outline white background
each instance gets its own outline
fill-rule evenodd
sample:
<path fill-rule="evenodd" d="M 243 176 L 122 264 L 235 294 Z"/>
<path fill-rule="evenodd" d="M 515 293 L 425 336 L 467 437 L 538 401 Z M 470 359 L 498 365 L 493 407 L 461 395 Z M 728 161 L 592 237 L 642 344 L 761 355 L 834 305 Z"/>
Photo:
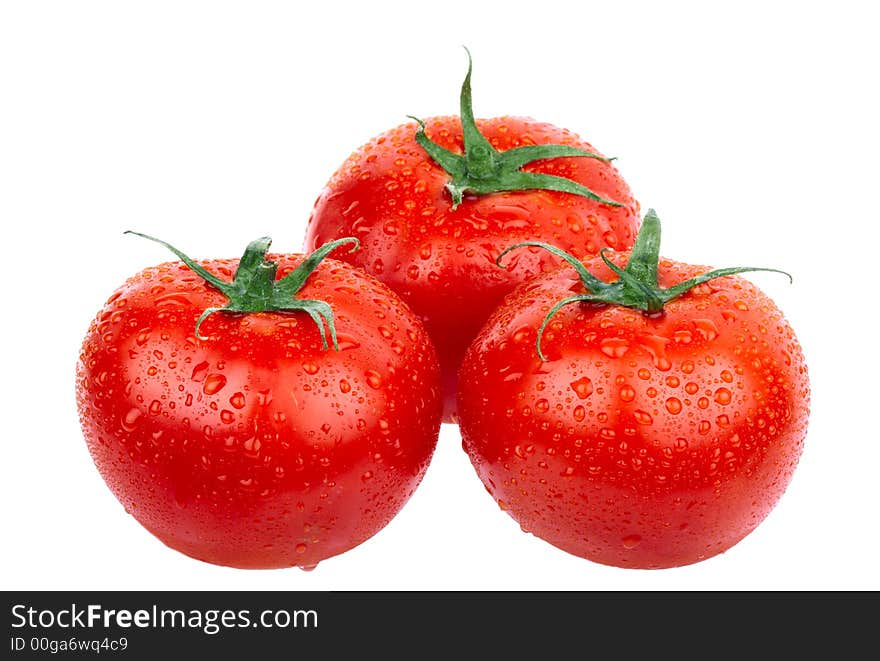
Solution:
<path fill-rule="evenodd" d="M 2 256 L 0 479 L 2 511 L 2 589 L 403 589 L 696 590 L 880 589 L 878 510 L 880 340 L 877 333 L 878 151 L 877 66 L 880 56 L 870 2 L 473 2 L 274 3 L 270 2 L 31 2 L 0 4 L 0 217 Z M 713 266 L 768 265 L 791 271 L 795 284 L 771 273 L 749 276 L 782 306 L 803 344 L 812 376 L 813 414 L 801 464 L 780 504 L 754 533 L 725 554 L 685 568 L 655 571 L 618 570 L 574 558 L 523 532 L 487 495 L 461 449 L 456 427 L 444 426 L 435 457 L 419 490 L 390 525 L 360 547 L 323 563 L 315 570 L 244 571 L 204 565 L 164 547 L 128 516 L 99 479 L 80 434 L 72 389 L 75 359 L 90 318 L 128 274 L 171 257 L 155 245 L 122 234 L 128 228 L 163 237 L 197 257 L 237 257 L 248 240 L 269 233 L 277 251 L 299 252 L 311 204 L 332 172 L 357 145 L 414 115 L 458 114 L 458 89 L 466 69 L 465 44 L 473 54 L 476 116 L 523 114 L 569 128 L 612 156 L 644 208 L 655 207 L 664 223 L 664 256 Z"/>

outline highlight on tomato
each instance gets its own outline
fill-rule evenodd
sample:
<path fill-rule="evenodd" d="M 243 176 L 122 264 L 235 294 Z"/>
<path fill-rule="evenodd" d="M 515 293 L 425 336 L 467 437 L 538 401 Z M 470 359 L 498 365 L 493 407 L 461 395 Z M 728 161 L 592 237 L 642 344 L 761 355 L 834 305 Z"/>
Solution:
<path fill-rule="evenodd" d="M 503 248 L 517 241 L 535 240 L 550 242 L 574 254 L 595 254 L 602 248 L 626 249 L 632 245 L 639 223 L 639 206 L 616 166 L 589 143 L 567 129 L 527 117 L 511 116 L 475 119 L 471 91 L 471 60 L 468 52 L 468 68 L 460 93 L 460 116 L 438 116 L 405 123 L 376 136 L 354 151 L 331 177 L 312 208 L 305 243 L 306 250 L 349 235 L 361 239 L 361 251 L 339 256 L 388 284 L 422 318 L 438 351 L 444 385 L 444 422 L 455 422 L 456 374 L 464 352 L 501 298 L 523 280 L 561 264 L 556 255 L 545 252 L 515 254 L 504 271 L 494 263 Z"/>
<path fill-rule="evenodd" d="M 526 282 L 506 297 L 468 350 L 459 375 L 458 408 L 464 448 L 488 492 L 524 530 L 571 554 L 611 566 L 645 569 L 677 567 L 712 558 L 741 541 L 766 518 L 787 489 L 800 458 L 808 426 L 810 390 L 806 361 L 794 331 L 776 304 L 741 272 L 772 269 L 730 268 L 714 270 L 659 258 L 660 222 L 653 210 L 647 212 L 632 251 L 609 251 L 580 260 L 551 245 L 533 241 L 511 246 L 502 255 L 548 249 L 567 263 L 555 270 Z"/>
<path fill-rule="evenodd" d="M 133 275 L 112 294 L 88 327 L 76 367 L 76 397 L 84 438 L 100 474 L 128 513 L 170 548 L 207 563 L 242 568 L 314 567 L 318 562 L 354 548 L 384 528 L 413 494 L 429 465 L 439 434 L 442 405 L 437 355 L 422 323 L 391 289 L 366 273 L 327 255 L 343 246 L 356 250 L 358 239 L 347 237 L 326 244 L 310 254 L 267 254 L 271 241 L 266 236 L 249 244 L 241 259 L 210 259 L 197 262 L 161 240 L 180 260 L 147 268 Z"/>

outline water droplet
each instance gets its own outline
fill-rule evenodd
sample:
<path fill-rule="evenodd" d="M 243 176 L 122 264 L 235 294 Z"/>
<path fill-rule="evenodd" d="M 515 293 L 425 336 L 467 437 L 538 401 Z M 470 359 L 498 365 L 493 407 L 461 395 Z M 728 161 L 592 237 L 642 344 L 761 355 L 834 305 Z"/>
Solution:
<path fill-rule="evenodd" d="M 136 408 L 131 408 L 123 417 L 121 423 L 124 429 L 128 431 L 133 431 L 139 423 L 142 417 L 142 412 Z"/>
<path fill-rule="evenodd" d="M 230 403 L 234 408 L 238 409 L 242 409 L 246 403 L 246 399 L 243 393 L 239 392 L 235 392 L 230 398 Z"/>
<path fill-rule="evenodd" d="M 622 401 L 629 402 L 633 401 L 636 395 L 635 391 L 630 385 L 625 385 L 619 389 L 619 396 Z"/>
<path fill-rule="evenodd" d="M 685 344 L 690 344 L 694 338 L 692 334 L 689 330 L 684 329 L 674 331 L 673 338 L 676 343 Z"/>
<path fill-rule="evenodd" d="M 234 422 L 235 418 L 235 414 L 231 411 L 227 409 L 222 409 L 220 415 L 221 421 L 225 424 L 230 424 Z"/>
<path fill-rule="evenodd" d="M 309 361 L 302 363 L 302 368 L 307 374 L 312 375 L 316 374 L 319 370 L 319 366 L 315 363 Z"/>
<path fill-rule="evenodd" d="M 352 337 L 348 335 L 340 333 L 337 333 L 337 343 L 340 351 L 355 349 L 359 347 L 360 343 L 358 342 Z"/>
<path fill-rule="evenodd" d="M 339 382 L 339 386 L 340 390 L 343 394 L 350 392 L 351 386 L 349 382 L 345 379 L 341 379 Z"/>
<path fill-rule="evenodd" d="M 570 383 L 570 387 L 574 390 L 579 399 L 585 399 L 593 393 L 594 389 L 592 382 L 588 377 L 583 377 Z"/>
<path fill-rule="evenodd" d="M 716 389 L 714 399 L 716 403 L 724 405 L 729 404 L 732 398 L 732 394 L 730 390 L 724 387 Z"/>
<path fill-rule="evenodd" d="M 699 387 L 697 383 L 691 381 L 691 382 L 686 383 L 685 388 L 686 393 L 693 395 L 697 393 L 699 389 Z"/>
<path fill-rule="evenodd" d="M 635 548 L 639 545 L 642 540 L 641 536 L 636 534 L 632 534 L 622 538 L 622 543 L 625 549 L 631 550 Z"/>
<path fill-rule="evenodd" d="M 681 401 L 677 398 L 673 397 L 668 397 L 665 403 L 666 409 L 672 414 L 678 414 L 682 409 L 682 405 Z"/>
<path fill-rule="evenodd" d="M 666 347 L 669 342 L 668 338 L 657 335 L 643 335 L 638 338 L 638 342 L 651 356 L 655 368 L 662 371 L 668 371 L 671 367 L 671 363 L 666 355 Z"/>
<path fill-rule="evenodd" d="M 703 435 L 709 432 L 711 428 L 711 422 L 704 420 L 699 423 L 698 432 Z"/>
<path fill-rule="evenodd" d="M 600 350 L 606 355 L 613 358 L 619 358 L 626 354 L 629 348 L 629 344 L 627 340 L 622 338 L 606 338 L 600 341 Z"/>
<path fill-rule="evenodd" d="M 653 417 L 647 412 L 643 410 L 639 409 L 633 413 L 636 422 L 642 425 L 651 425 L 653 422 Z"/>
<path fill-rule="evenodd" d="M 517 343 L 521 343 L 529 340 L 532 332 L 531 328 L 527 327 L 521 327 L 513 333 L 512 337 L 513 341 Z"/>
<path fill-rule="evenodd" d="M 158 415 L 161 411 L 162 405 L 159 400 L 153 400 L 150 405 L 148 409 L 151 415 Z"/>
<path fill-rule="evenodd" d="M 373 474 L 372 471 L 368 470 L 363 473 L 361 477 L 362 481 L 366 482 L 373 478 Z"/>
<path fill-rule="evenodd" d="M 297 543 L 295 547 L 295 552 L 298 554 L 304 554 L 307 550 L 307 545 L 304 543 Z"/>
<path fill-rule="evenodd" d="M 580 422 L 584 420 L 586 415 L 586 412 L 583 406 L 579 405 L 573 409 L 573 415 L 576 421 Z"/>
<path fill-rule="evenodd" d="M 711 341 L 717 338 L 719 333 L 717 328 L 713 321 L 709 319 L 694 319 L 693 322 L 697 331 L 705 341 Z"/>
<path fill-rule="evenodd" d="M 694 362 L 690 360 L 686 360 L 682 362 L 681 369 L 683 373 L 689 374 L 693 372 L 695 368 Z"/>
<path fill-rule="evenodd" d="M 138 331 L 135 340 L 137 345 L 142 346 L 148 342 L 151 334 L 151 329 L 142 329 Z"/>
<path fill-rule="evenodd" d="M 203 392 L 208 395 L 213 395 L 220 391 L 226 384 L 227 380 L 225 376 L 221 374 L 213 373 L 205 377 L 203 385 Z"/>
<path fill-rule="evenodd" d="M 191 379 L 196 382 L 200 382 L 204 380 L 208 370 L 209 366 L 209 362 L 201 362 L 195 366 L 192 372 Z"/>
<path fill-rule="evenodd" d="M 541 413 L 546 413 L 549 409 L 549 403 L 547 399 L 542 398 L 535 402 L 535 410 Z"/>
<path fill-rule="evenodd" d="M 670 387 L 675 388 L 679 386 L 680 382 L 679 378 L 675 376 L 668 376 L 665 380 L 666 384 Z"/>
<path fill-rule="evenodd" d="M 365 372 L 365 376 L 367 383 L 371 388 L 376 389 L 381 388 L 382 384 L 382 379 L 381 375 L 377 372 L 373 370 L 369 370 Z"/>

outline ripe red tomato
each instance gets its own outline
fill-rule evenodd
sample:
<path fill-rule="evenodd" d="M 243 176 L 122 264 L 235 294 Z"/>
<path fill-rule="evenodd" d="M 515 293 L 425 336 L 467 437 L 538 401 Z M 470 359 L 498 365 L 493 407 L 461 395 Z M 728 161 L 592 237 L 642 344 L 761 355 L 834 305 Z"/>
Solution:
<path fill-rule="evenodd" d="M 420 123 L 407 123 L 380 134 L 355 151 L 333 175 L 316 201 L 307 230 L 306 250 L 346 235 L 360 238 L 363 249 L 343 257 L 388 284 L 423 320 L 439 354 L 445 394 L 444 421 L 454 422 L 456 372 L 465 351 L 492 310 L 514 286 L 529 277 L 559 264 L 557 258 L 547 253 L 514 255 L 508 270 L 499 269 L 494 262 L 502 249 L 517 241 L 538 240 L 550 242 L 576 254 L 594 254 L 604 247 L 623 249 L 631 247 L 639 222 L 639 207 L 622 176 L 607 158 L 601 157 L 591 145 L 566 129 L 528 118 L 507 116 L 475 121 L 471 110 L 470 67 L 461 91 L 461 117 L 435 117 Z"/>
<path fill-rule="evenodd" d="M 725 269 L 699 276 L 705 269 L 668 260 L 658 260 L 659 220 L 649 211 L 632 252 L 584 259 L 581 276 L 570 264 L 527 282 L 508 296 L 470 348 L 461 367 L 458 405 L 463 446 L 490 495 L 527 531 L 568 552 L 603 564 L 633 568 L 666 568 L 698 562 L 729 549 L 762 523 L 788 486 L 800 457 L 808 423 L 810 391 L 806 363 L 795 333 L 772 300 L 748 280 L 734 274 L 744 269 Z"/>
<path fill-rule="evenodd" d="M 308 567 L 355 547 L 382 529 L 403 506 L 423 477 L 437 442 L 442 407 L 437 357 L 422 324 L 388 287 L 347 263 L 323 258 L 335 244 L 305 259 L 302 255 L 267 255 L 268 238 L 253 242 L 241 260 L 223 259 L 166 263 L 140 271 L 115 291 L 90 325 L 77 363 L 76 396 L 84 435 L 99 472 L 126 510 L 166 545 L 201 561 L 242 568 Z M 208 284 L 193 268 L 200 269 L 219 286 Z"/>

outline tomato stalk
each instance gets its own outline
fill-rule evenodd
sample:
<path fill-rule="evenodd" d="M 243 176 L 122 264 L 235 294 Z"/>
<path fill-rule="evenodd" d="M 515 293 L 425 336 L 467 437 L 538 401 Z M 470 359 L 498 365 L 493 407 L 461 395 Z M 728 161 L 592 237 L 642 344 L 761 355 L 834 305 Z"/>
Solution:
<path fill-rule="evenodd" d="M 203 340 L 208 339 L 200 334 L 200 327 L 207 317 L 216 312 L 248 313 L 269 311 L 288 312 L 302 311 L 307 313 L 318 327 L 324 350 L 329 349 L 324 324 L 329 331 L 334 348 L 339 351 L 332 309 L 325 301 L 294 298 L 310 276 L 327 255 L 341 245 L 348 243 L 354 244 L 350 252 L 359 249 L 359 239 L 352 237 L 345 237 L 325 244 L 306 257 L 300 265 L 283 278 L 276 280 L 278 264 L 265 258 L 272 240 L 268 237 L 262 237 L 251 242 L 245 250 L 231 282 L 223 281 L 172 245 L 151 236 L 132 231 L 126 231 L 131 234 L 156 242 L 166 247 L 209 284 L 220 291 L 229 301 L 226 306 L 208 308 L 198 318 L 195 328 L 196 338 Z"/>
<path fill-rule="evenodd" d="M 577 272 L 584 288 L 592 293 L 580 294 L 563 299 L 554 305 L 544 319 L 538 331 L 536 342 L 537 353 L 542 361 L 547 360 L 541 349 L 542 336 L 551 319 L 566 305 L 578 302 L 624 306 L 652 316 L 661 313 L 665 304 L 685 293 L 696 286 L 714 279 L 743 272 L 764 271 L 780 273 L 792 280 L 792 275 L 778 269 L 757 267 L 732 267 L 712 270 L 668 288 L 661 288 L 658 283 L 658 275 L 661 227 L 659 219 L 654 210 L 648 209 L 625 267 L 621 269 L 605 255 L 609 248 L 603 248 L 599 253 L 602 260 L 619 278 L 614 282 L 605 282 L 591 274 L 579 259 L 555 246 L 545 243 L 534 241 L 521 242 L 507 248 L 497 258 L 496 263 L 501 267 L 501 259 L 508 253 L 518 248 L 532 246 L 545 249 L 569 263 Z"/>
<path fill-rule="evenodd" d="M 418 123 L 415 139 L 434 161 L 452 177 L 446 187 L 452 197 L 454 210 L 462 201 L 465 193 L 481 195 L 503 191 L 550 190 L 579 195 L 610 206 L 623 206 L 621 203 L 601 197 L 586 187 L 570 179 L 552 175 L 521 171 L 522 167 L 534 161 L 560 157 L 588 157 L 608 162 L 613 160 L 587 150 L 565 145 L 552 144 L 530 145 L 499 152 L 478 129 L 472 107 L 471 82 L 472 62 L 470 52 L 465 47 L 468 57 L 468 71 L 461 88 L 460 101 L 460 116 L 462 127 L 464 147 L 462 155 L 446 149 L 428 138 L 425 131 L 425 123 L 417 117 L 408 116 Z"/>

